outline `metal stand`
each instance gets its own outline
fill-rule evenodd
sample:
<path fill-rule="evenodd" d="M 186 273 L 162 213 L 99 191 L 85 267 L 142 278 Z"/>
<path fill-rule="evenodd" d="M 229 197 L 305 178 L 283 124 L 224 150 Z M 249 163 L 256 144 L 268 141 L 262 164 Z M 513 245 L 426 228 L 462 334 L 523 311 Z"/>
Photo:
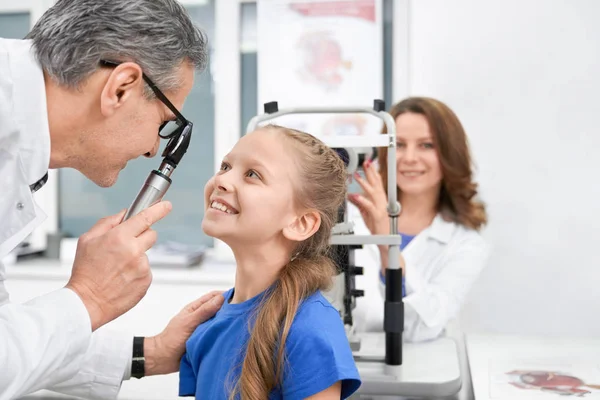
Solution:
<path fill-rule="evenodd" d="M 338 281 L 334 284 L 334 288 L 342 288 L 341 292 L 333 294 L 338 301 L 333 305 L 341 311 L 347 337 L 352 351 L 359 351 L 361 347 L 360 337 L 355 334 L 352 312 L 356 304 L 356 298 L 364 296 L 364 291 L 356 288 L 355 279 L 355 275 L 363 275 L 363 267 L 356 266 L 355 262 L 354 251 L 362 248 L 362 245 L 332 245 L 333 253 L 333 257 L 338 269 Z M 345 202 L 339 210 L 338 221 L 343 221 L 337 225 L 346 228 L 342 230 L 334 231 L 332 235 L 350 235 L 354 234 L 353 225 L 347 221 L 346 205 Z M 328 297 L 333 293 L 324 294 Z"/>
<path fill-rule="evenodd" d="M 402 337 L 404 317 L 404 311 L 402 299 L 402 273 L 399 264 L 401 238 L 397 230 L 397 218 L 400 212 L 400 206 L 396 197 L 396 137 L 395 122 L 391 115 L 385 111 L 385 103 L 381 100 L 374 100 L 374 108 L 295 108 L 284 110 L 279 110 L 277 102 L 264 103 L 264 114 L 253 117 L 248 124 L 247 133 L 254 131 L 262 123 L 288 114 L 343 113 L 366 113 L 383 120 L 387 128 L 387 135 L 376 135 L 356 137 L 330 137 L 321 139 L 331 148 L 343 150 L 350 154 L 346 149 L 357 148 L 387 147 L 389 150 L 386 162 L 388 166 L 388 213 L 390 220 L 390 235 L 355 235 L 348 225 L 344 206 L 340 211 L 340 221 L 330 241 L 337 255 L 338 267 L 344 280 L 344 287 L 342 303 L 343 319 L 349 337 L 354 338 L 352 312 L 356 296 L 364 295 L 362 291 L 356 289 L 354 285 L 354 275 L 362 273 L 362 268 L 355 266 L 353 251 L 365 244 L 389 245 L 389 263 L 386 274 L 386 294 L 384 316 L 385 346 L 385 369 L 387 374 L 398 376 L 398 367 L 402 365 Z M 360 342 L 350 338 L 351 345 L 354 340 L 353 348 L 360 348 Z"/>

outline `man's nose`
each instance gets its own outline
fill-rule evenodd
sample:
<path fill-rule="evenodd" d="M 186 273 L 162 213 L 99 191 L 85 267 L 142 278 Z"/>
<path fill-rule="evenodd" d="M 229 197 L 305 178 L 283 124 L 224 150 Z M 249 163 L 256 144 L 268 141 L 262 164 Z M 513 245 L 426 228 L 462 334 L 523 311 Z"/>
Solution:
<path fill-rule="evenodd" d="M 151 151 L 144 154 L 145 157 L 150 158 L 154 157 L 157 153 L 160 146 L 160 137 L 157 137 L 156 141 Z"/>

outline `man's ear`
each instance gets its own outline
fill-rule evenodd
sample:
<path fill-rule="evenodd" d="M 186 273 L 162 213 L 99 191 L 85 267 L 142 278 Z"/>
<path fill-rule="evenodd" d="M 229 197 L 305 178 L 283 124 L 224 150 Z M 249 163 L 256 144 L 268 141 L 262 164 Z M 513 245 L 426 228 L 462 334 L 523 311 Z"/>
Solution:
<path fill-rule="evenodd" d="M 317 232 L 320 226 L 321 220 L 320 214 L 314 210 L 310 210 L 301 215 L 296 217 L 290 224 L 283 229 L 284 236 L 289 240 L 301 242 L 307 239 Z"/>
<path fill-rule="evenodd" d="M 115 67 L 112 71 L 107 80 L 101 93 L 101 111 L 104 116 L 110 116 L 126 103 L 126 101 L 132 98 L 136 98 L 139 94 L 143 93 L 143 74 L 141 68 L 138 64 L 131 62 L 125 62 Z"/>

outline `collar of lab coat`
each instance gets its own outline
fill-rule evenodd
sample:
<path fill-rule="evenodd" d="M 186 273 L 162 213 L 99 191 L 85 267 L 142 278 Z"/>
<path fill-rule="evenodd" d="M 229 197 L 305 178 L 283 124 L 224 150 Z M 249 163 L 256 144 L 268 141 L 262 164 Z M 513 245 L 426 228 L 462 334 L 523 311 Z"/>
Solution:
<path fill-rule="evenodd" d="M 440 212 L 438 213 L 430 225 L 416 236 L 405 248 L 402 253 L 407 263 L 418 264 L 427 251 L 431 248 L 428 244 L 431 240 L 437 241 L 445 246 L 450 242 L 457 228 L 457 224 L 453 222 L 445 220 Z"/>
<path fill-rule="evenodd" d="M 447 244 L 450 240 L 457 225 L 453 222 L 444 220 L 444 219 L 441 213 L 438 213 L 430 225 L 428 233 L 428 237 L 436 240 L 442 243 Z"/>
<path fill-rule="evenodd" d="M 45 86 L 43 70 L 35 58 L 30 40 L 18 40 L 0 39 L 0 53 L 3 46 L 7 51 L 8 63 L 12 80 L 13 117 L 22 134 L 18 145 L 23 169 L 29 184 L 33 184 L 45 175 L 49 168 L 50 156 L 50 138 Z"/>

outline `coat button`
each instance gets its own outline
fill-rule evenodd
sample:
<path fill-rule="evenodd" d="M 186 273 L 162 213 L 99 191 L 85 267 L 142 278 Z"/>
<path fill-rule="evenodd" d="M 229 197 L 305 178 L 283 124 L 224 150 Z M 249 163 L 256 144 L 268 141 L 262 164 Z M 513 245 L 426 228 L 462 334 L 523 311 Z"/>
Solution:
<path fill-rule="evenodd" d="M 24 204 L 22 202 L 18 202 L 20 203 L 17 203 L 16 207 L 18 210 L 22 210 L 24 208 Z"/>

